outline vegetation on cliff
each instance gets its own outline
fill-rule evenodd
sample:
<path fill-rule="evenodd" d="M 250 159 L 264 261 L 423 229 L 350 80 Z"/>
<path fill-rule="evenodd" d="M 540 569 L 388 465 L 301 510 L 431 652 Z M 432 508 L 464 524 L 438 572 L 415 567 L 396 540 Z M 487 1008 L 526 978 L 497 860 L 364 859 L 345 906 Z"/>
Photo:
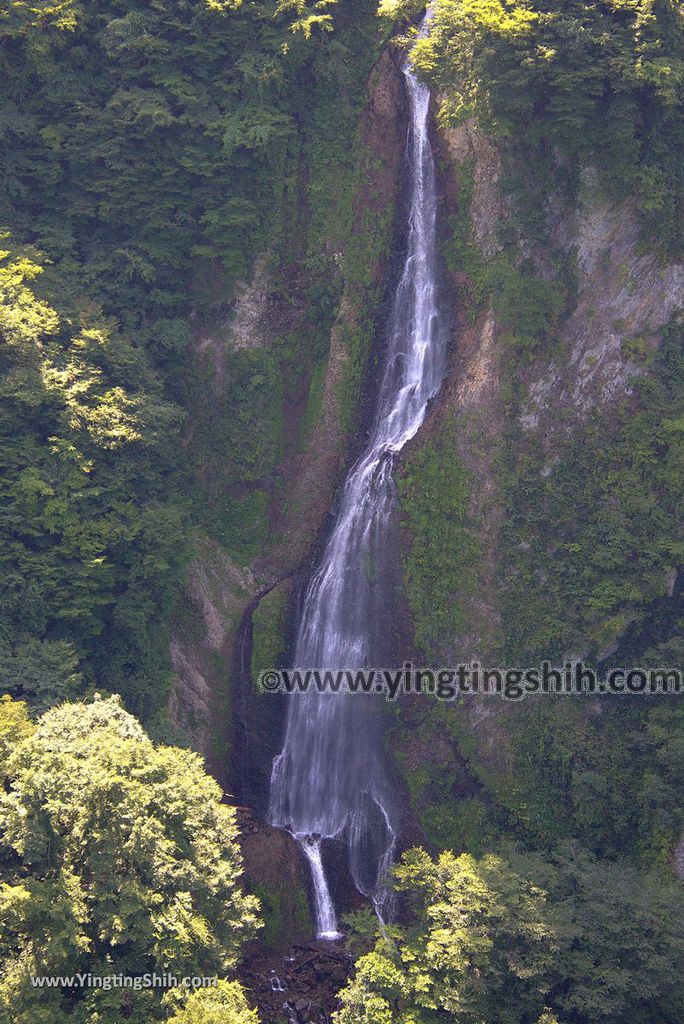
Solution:
<path fill-rule="evenodd" d="M 480 858 L 443 852 L 434 862 L 423 850 L 409 851 L 394 871 L 395 887 L 410 900 L 414 923 L 408 928 L 390 927 L 371 951 L 359 959 L 355 978 L 341 994 L 342 1009 L 336 1016 L 337 1024 L 436 1024 L 444 1019 L 462 1024 L 600 1024 L 676 1022 L 684 993 L 679 968 L 684 949 L 680 923 L 684 914 L 683 896 L 677 884 L 647 877 L 624 864 L 601 865 L 587 854 L 569 845 L 543 861 L 512 851 Z"/>
<path fill-rule="evenodd" d="M 467 592 L 472 566 L 478 554 L 472 532 L 468 528 L 467 500 L 469 495 L 468 474 L 458 457 L 455 444 L 457 426 L 449 421 L 441 433 L 410 456 L 399 480 L 400 498 L 404 527 L 410 537 L 404 561 L 404 577 L 414 625 L 416 644 L 430 657 L 437 655 L 445 638 L 457 636 L 463 625 L 463 607 L 455 595 Z"/>
<path fill-rule="evenodd" d="M 102 0 L 40 4 L 14 0 L 0 13 L 0 138 L 0 223 L 6 230 L 1 275 L 3 491 L 0 685 L 40 709 L 95 687 L 119 694 L 160 735 L 170 735 L 163 719 L 169 684 L 168 623 L 196 528 L 204 528 L 240 559 L 254 557 L 269 539 L 271 490 L 287 438 L 284 416 L 295 389 L 323 361 L 340 294 L 339 249 L 349 228 L 355 183 L 359 116 L 377 40 L 373 6 L 336 5 L 334 34 L 330 11 L 303 5 L 202 0 L 198 4 Z M 306 304 L 306 317 L 268 345 L 228 354 L 222 386 L 206 401 L 211 382 L 193 356 L 193 336 L 227 318 L 235 280 L 250 273 L 255 253 L 271 248 L 272 285 L 283 308 Z M 369 338 L 365 328 L 351 376 L 358 378 Z M 360 277 L 366 236 L 356 233 Z M 326 199 L 336 189 L 338 204 Z"/>
<path fill-rule="evenodd" d="M 2 920 L 2 968 L 0 976 L 0 1020 L 13 1024 L 37 1024 L 63 1020 L 112 1022 L 122 1018 L 138 1022 L 166 1019 L 189 991 L 164 986 L 131 988 L 112 983 L 112 976 L 174 975 L 177 979 L 233 973 L 242 945 L 256 931 L 258 903 L 240 889 L 241 859 L 237 846 L 234 811 L 222 803 L 219 787 L 205 773 L 199 755 L 171 747 L 154 745 L 116 697 L 84 704 L 63 704 L 30 723 L 24 705 L 5 697 L 0 700 L 3 792 L 0 798 L 0 916 Z M 212 993 L 217 1002 L 224 994 L 246 1022 L 252 1019 L 236 986 Z M 33 985 L 31 977 L 68 977 L 92 975 L 90 984 Z M 194 1012 L 195 998 L 171 1020 L 212 1020 Z"/>
<path fill-rule="evenodd" d="M 444 179 L 451 216 L 442 251 L 458 292 L 461 334 L 450 391 L 405 459 L 400 505 L 405 532 L 404 565 L 418 651 L 435 665 L 477 656 L 488 665 L 520 666 L 581 656 L 600 664 L 678 666 L 682 664 L 681 574 L 682 364 L 681 286 L 658 292 L 657 280 L 681 281 L 671 261 L 682 254 L 682 19 L 678 4 L 645 4 L 437 2 L 431 27 L 415 49 L 416 66 L 440 89 Z M 343 1020 L 428 1021 L 443 1019 L 565 1022 L 677 1020 L 672 961 L 659 982 L 650 975 L 655 949 L 640 963 L 626 953 L 634 919 L 648 936 L 654 921 L 640 902 L 642 889 L 680 935 L 683 909 L 673 877 L 684 825 L 684 806 L 674 778 L 684 735 L 679 698 L 561 698 L 401 709 L 392 741 L 413 809 L 431 849 L 480 856 L 497 850 L 510 870 L 543 892 L 535 920 L 556 952 L 551 975 L 544 977 L 545 961 L 530 954 L 523 990 L 528 1003 L 516 1003 L 519 976 L 508 976 L 496 1007 L 486 1003 L 498 982 L 492 974 L 476 1000 L 440 943 L 465 950 L 476 937 L 488 951 L 497 941 L 467 917 L 468 900 L 444 865 L 424 868 L 440 898 L 430 899 L 402 867 L 397 875 L 414 923 L 359 963 L 359 975 L 344 995 Z M 588 393 L 574 387 L 583 373 L 592 381 L 604 339 L 617 337 L 616 378 Z M 591 282 L 581 249 L 594 230 L 603 243 Z M 643 330 L 632 330 L 617 310 L 621 298 L 645 311 Z M 448 616 L 450 630 L 431 634 L 431 595 L 437 595 L 435 618 Z M 384 14 L 413 16 L 417 5 L 385 3 Z M 600 308 L 602 280 L 616 307 L 611 321 Z M 506 963 L 507 950 L 525 948 L 518 936 L 482 972 Z M 416 573 L 415 558 L 438 550 L 438 560 Z M 635 970 L 613 977 L 618 955 Z M 638 280 L 652 262 L 656 288 Z M 590 963 L 578 954 L 582 948 L 600 951 Z M 546 407 L 534 388 L 553 390 Z M 633 252 L 620 234 L 641 238 Z M 578 899 L 580 871 L 590 888 Z M 515 855 L 504 846 L 513 836 L 519 846 Z"/>
<path fill-rule="evenodd" d="M 161 620 L 168 611 L 172 586 L 182 564 L 187 524 L 184 504 L 175 492 L 179 460 L 168 440 L 177 430 L 182 413 L 166 397 L 142 350 L 97 306 L 62 315 L 36 292 L 45 269 L 31 248 L 0 251 L 0 348 L 4 375 L 0 416 L 3 519 L 0 528 L 2 619 L 0 626 L 0 679 L 2 686 L 25 696 L 38 710 L 78 694 L 98 676 L 107 689 L 121 693 L 138 714 L 149 715 L 161 702 L 166 661 Z"/>
<path fill-rule="evenodd" d="M 681 563 L 680 498 L 684 485 L 682 451 L 682 417 L 684 413 L 684 328 L 674 321 L 663 332 L 659 352 L 647 345 L 640 360 L 646 375 L 635 385 L 635 394 L 615 404 L 608 415 L 601 409 L 593 410 L 582 424 L 571 423 L 572 413 L 567 415 L 568 436 L 557 464 L 542 475 L 545 453 L 534 449 L 518 425 L 513 425 L 502 461 L 501 484 L 506 503 L 505 548 L 516 552 L 503 583 L 508 636 L 504 654 L 510 657 L 562 657 L 564 652 L 588 648 L 598 653 L 637 622 L 648 619 L 653 602 L 665 595 Z M 521 546 L 535 529 L 540 543 L 534 552 Z"/>
<path fill-rule="evenodd" d="M 308 516 L 281 487 L 285 458 L 301 454 L 320 416 L 330 336 L 345 297 L 354 314 L 338 323 L 345 358 L 336 393 L 344 433 L 353 433 L 380 300 L 393 210 L 358 206 L 376 158 L 359 141 L 359 120 L 380 34 L 371 3 L 280 1 L 13 0 L 0 11 L 0 223 L 4 228 L 0 256 L 0 685 L 17 698 L 0 702 L 0 915 L 3 925 L 0 1018 L 15 1023 L 173 1020 L 181 1024 L 255 1024 L 255 1014 L 235 980 L 180 1001 L 152 992 L 31 988 L 30 974 L 171 972 L 233 975 L 242 944 L 255 930 L 255 901 L 241 893 L 234 818 L 193 753 L 152 743 L 130 711 L 162 738 L 169 680 L 168 623 L 196 529 L 204 530 L 239 562 L 253 562 L 287 542 L 272 524 Z M 472 223 L 473 167 L 460 167 L 450 227 L 443 240 L 445 262 L 458 286 L 463 324 L 492 313 L 501 335 L 502 430 L 486 456 L 500 508 L 497 551 L 484 551 L 478 534 L 477 467 L 488 441 L 471 442 L 463 416 L 436 416 L 408 452 L 398 481 L 407 591 L 416 647 L 431 662 L 459 648 L 484 558 L 496 561 L 500 619 L 492 653 L 510 663 L 581 653 L 681 665 L 683 651 L 675 581 L 681 562 L 682 326 L 675 315 L 658 339 L 623 335 L 623 354 L 639 372 L 632 392 L 609 409 L 559 416 L 556 460 L 522 426 L 530 366 L 547 356 L 567 359 L 558 337 L 576 298 L 576 265 L 549 237 L 548 198 L 576 205 L 582 163 L 595 163 L 611 201 L 628 195 L 643 214 L 642 240 L 665 260 L 681 252 L 684 149 L 684 24 L 677 0 L 435 0 L 433 21 L 414 51 L 415 66 L 441 91 L 443 127 L 472 117 L 500 147 L 506 212 L 489 255 L 477 245 Z M 359 961 L 357 975 L 343 994 L 339 1024 L 500 1024 L 678 1024 L 684 909 L 672 877 L 672 855 L 684 827 L 680 782 L 684 716 L 673 702 L 600 706 L 563 699 L 504 711 L 488 735 L 451 707 L 414 707 L 393 733 L 416 820 L 435 855 L 409 853 L 394 875 L 407 920 Z M 225 325 L 236 281 L 250 277 L 256 253 L 264 253 L 274 318 L 268 343 L 227 349 L 215 374 L 198 369 L 198 338 Z M 271 589 L 254 613 L 253 672 L 283 657 L 288 584 Z M 263 945 L 278 949 L 282 900 L 276 887 L 262 887 L 270 919 Z M 383 0 L 380 12 L 394 20 L 415 17 L 416 2 Z M 97 689 L 123 697 L 82 702 Z"/>
<path fill-rule="evenodd" d="M 442 114 L 450 122 L 474 115 L 485 129 L 502 138 L 513 138 L 531 149 L 558 147 L 575 160 L 596 159 L 617 191 L 636 195 L 655 236 L 679 252 L 684 242 L 684 118 L 684 24 L 678 0 L 515 0 L 507 4 L 497 0 L 436 0 L 428 34 L 418 41 L 412 57 L 418 69 L 447 94 Z M 415 0 L 382 0 L 379 11 L 390 18 L 414 13 Z"/>

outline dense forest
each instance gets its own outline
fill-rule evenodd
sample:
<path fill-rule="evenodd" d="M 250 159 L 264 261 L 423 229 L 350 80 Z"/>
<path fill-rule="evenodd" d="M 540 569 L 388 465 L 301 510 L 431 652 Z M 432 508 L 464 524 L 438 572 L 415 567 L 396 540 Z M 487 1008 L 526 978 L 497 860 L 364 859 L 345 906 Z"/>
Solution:
<path fill-rule="evenodd" d="M 406 112 L 398 68 L 406 58 L 432 91 L 431 128 L 438 166 L 441 258 L 454 329 L 443 393 L 399 461 L 396 644 L 403 656 L 431 666 L 477 658 L 514 666 L 581 656 L 594 665 L 683 666 L 681 593 L 684 388 L 684 15 L 680 0 L 435 0 L 424 32 L 418 0 L 411 0 L 128 0 L 5 0 L 0 6 L 0 561 L 0 1023 L 279 1024 L 324 1020 L 291 1008 L 275 1016 L 250 986 L 244 965 L 310 938 L 305 877 L 280 885 L 241 834 L 235 802 L 263 817 L 259 787 L 278 748 L 280 706 L 244 696 L 244 650 L 252 675 L 290 660 L 297 598 L 328 525 L 342 476 L 360 447 L 381 362 L 382 328 L 402 246 Z M 387 714 L 385 742 L 407 822 L 390 880 L 397 913 L 383 926 L 358 894 L 342 897 L 346 978 L 323 979 L 338 1024 L 680 1024 L 684 1014 L 684 799 L 684 696 L 529 699 L 521 704 L 403 700 Z M 216 975 L 217 986 L 193 990 L 34 984 L 36 976 Z M 260 851 L 274 840 L 261 822 Z"/>

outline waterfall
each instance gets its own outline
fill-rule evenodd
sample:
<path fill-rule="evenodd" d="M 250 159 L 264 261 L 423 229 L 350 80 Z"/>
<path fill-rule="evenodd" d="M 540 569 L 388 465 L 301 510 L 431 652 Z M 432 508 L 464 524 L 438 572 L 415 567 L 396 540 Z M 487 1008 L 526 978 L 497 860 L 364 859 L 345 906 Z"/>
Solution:
<path fill-rule="evenodd" d="M 294 660 L 297 668 L 352 669 L 380 665 L 389 654 L 391 593 L 384 583 L 393 553 L 392 513 L 395 505 L 394 456 L 416 433 L 425 417 L 428 404 L 438 391 L 444 374 L 447 331 L 438 309 L 435 169 L 428 131 L 429 91 L 408 66 L 404 68 L 410 111 L 406 156 L 409 184 L 407 251 L 388 322 L 387 351 L 368 443 L 345 479 L 336 523 L 305 595 Z M 300 842 L 311 867 L 319 938 L 337 938 L 336 915 L 321 860 L 321 838 L 338 837 L 347 846 L 350 869 L 358 890 L 371 898 L 381 918 L 389 898 L 382 881 L 393 859 L 399 817 L 382 748 L 381 709 L 376 697 L 311 693 L 289 698 L 284 746 L 273 765 L 269 813 L 271 823 L 289 829 Z"/>

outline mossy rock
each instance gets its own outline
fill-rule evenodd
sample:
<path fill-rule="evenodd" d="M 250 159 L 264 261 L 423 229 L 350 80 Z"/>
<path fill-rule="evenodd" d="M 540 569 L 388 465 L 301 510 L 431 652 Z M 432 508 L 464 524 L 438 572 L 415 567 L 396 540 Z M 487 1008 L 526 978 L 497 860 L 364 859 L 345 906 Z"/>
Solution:
<path fill-rule="evenodd" d="M 277 667 L 284 653 L 286 642 L 287 608 L 292 585 L 290 580 L 285 580 L 264 595 L 252 613 L 252 638 L 251 673 L 253 680 L 257 680 L 261 672 L 267 669 Z"/>
<path fill-rule="evenodd" d="M 244 860 L 246 885 L 261 901 L 261 917 L 264 923 L 257 940 L 259 947 L 276 952 L 284 952 L 296 944 L 311 939 L 314 931 L 307 895 L 303 857 L 294 839 L 285 831 L 261 824 L 253 824 L 257 826 L 242 837 L 241 844 Z"/>

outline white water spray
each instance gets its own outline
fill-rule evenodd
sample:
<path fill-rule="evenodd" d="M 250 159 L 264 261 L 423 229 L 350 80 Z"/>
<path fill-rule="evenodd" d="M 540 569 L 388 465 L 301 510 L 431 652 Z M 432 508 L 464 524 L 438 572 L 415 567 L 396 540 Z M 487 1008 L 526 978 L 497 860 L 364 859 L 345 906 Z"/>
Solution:
<path fill-rule="evenodd" d="M 320 839 L 309 836 L 298 837 L 311 869 L 317 922 L 317 937 L 321 939 L 335 940 L 341 938 L 341 934 L 337 929 L 337 922 L 335 910 L 324 873 L 321 856 Z"/>
<path fill-rule="evenodd" d="M 386 359 L 368 444 L 346 479 L 335 526 L 306 592 L 294 661 L 295 667 L 339 670 L 378 666 L 389 653 L 391 593 L 385 577 L 393 560 L 394 456 L 414 436 L 424 420 L 428 405 L 439 389 L 444 372 L 447 332 L 438 310 L 435 166 L 428 133 L 429 91 L 406 66 L 404 70 L 410 106 L 408 149 L 409 201 L 407 251 L 388 326 Z M 283 750 L 273 761 L 269 821 L 293 832 L 311 865 L 318 937 L 339 938 L 336 916 L 321 858 L 321 838 L 337 837 L 347 845 L 351 873 L 358 889 L 371 898 L 382 921 L 389 895 L 382 882 L 393 858 L 398 827 L 398 815 L 383 755 L 380 708 L 374 698 L 312 693 L 290 697 Z"/>

